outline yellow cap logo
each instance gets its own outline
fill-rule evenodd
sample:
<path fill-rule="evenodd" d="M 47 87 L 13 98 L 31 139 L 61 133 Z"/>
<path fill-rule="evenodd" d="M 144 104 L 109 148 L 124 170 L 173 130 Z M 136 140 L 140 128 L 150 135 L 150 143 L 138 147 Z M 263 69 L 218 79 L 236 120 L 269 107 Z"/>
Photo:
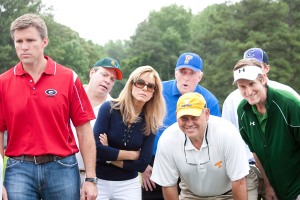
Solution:
<path fill-rule="evenodd" d="M 115 61 L 113 60 L 112 59 L 111 64 L 116 67 Z"/>

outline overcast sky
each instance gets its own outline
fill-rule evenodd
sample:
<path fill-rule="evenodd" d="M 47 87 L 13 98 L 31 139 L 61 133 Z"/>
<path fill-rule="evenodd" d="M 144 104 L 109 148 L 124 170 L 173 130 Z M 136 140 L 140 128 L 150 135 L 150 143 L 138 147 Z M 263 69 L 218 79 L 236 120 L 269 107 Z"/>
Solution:
<path fill-rule="evenodd" d="M 159 11 L 161 7 L 168 6 L 175 3 L 178 5 L 183 5 L 186 9 L 191 9 L 194 14 L 196 14 L 205 8 L 209 5 L 217 3 L 224 3 L 226 0 L 42 0 L 48 6 L 52 5 L 54 9 L 54 17 L 56 21 L 69 27 L 75 31 L 78 32 L 81 37 L 92 41 L 101 45 L 103 45 L 110 40 L 114 41 L 118 39 L 122 40 L 129 39 L 131 35 L 133 35 L 138 24 L 146 19 L 151 11 Z M 231 0 L 235 2 L 238 0 Z"/>

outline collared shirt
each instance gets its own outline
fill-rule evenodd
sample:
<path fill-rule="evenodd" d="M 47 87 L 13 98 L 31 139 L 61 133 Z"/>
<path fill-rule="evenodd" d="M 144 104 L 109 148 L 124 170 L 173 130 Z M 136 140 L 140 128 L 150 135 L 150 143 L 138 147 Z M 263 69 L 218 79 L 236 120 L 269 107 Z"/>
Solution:
<path fill-rule="evenodd" d="M 36 156 L 50 154 L 61 156 L 67 156 L 79 152 L 70 126 L 70 118 L 76 126 L 82 125 L 87 122 L 95 118 L 91 105 L 76 73 L 70 69 L 56 63 L 50 57 L 44 57 L 48 60 L 46 68 L 37 82 L 35 83 L 30 75 L 24 71 L 21 62 L 0 76 L 0 132 L 8 131 L 8 142 L 6 152 L 6 156 L 12 156 L 29 155 Z"/>
<path fill-rule="evenodd" d="M 160 136 L 167 127 L 171 125 L 177 121 L 176 114 L 176 112 L 177 102 L 181 95 L 177 87 L 177 82 L 176 80 L 172 80 L 170 81 L 165 81 L 161 84 L 163 84 L 163 94 L 166 104 L 167 112 L 164 121 L 164 126 L 157 131 L 153 150 L 153 155 L 155 155 L 158 141 Z M 199 85 L 198 84 L 194 92 L 196 92 L 202 95 L 206 101 L 207 105 L 207 106 L 210 110 L 210 114 L 213 115 L 217 116 L 221 116 L 221 113 L 219 103 L 216 97 L 209 91 L 203 87 Z"/>
<path fill-rule="evenodd" d="M 255 105 L 251 105 L 253 113 L 255 114 L 257 118 L 263 132 L 264 133 L 265 133 L 265 129 L 267 120 L 267 113 L 266 111 L 263 115 L 257 111 L 257 109 Z"/>
<path fill-rule="evenodd" d="M 276 194 L 279 199 L 295 199 L 300 192 L 300 140 L 300 101 L 290 92 L 282 90 L 278 90 L 268 86 L 267 92 L 266 111 L 268 117 L 266 120 L 265 132 L 264 133 L 261 126 L 249 103 L 245 100 L 242 101 L 237 110 L 239 118 L 240 133 L 252 152 L 256 153 L 273 188 Z"/>
<path fill-rule="evenodd" d="M 244 99 L 241 94 L 239 90 L 240 89 L 236 89 L 230 93 L 226 98 L 224 101 L 222 108 L 222 118 L 224 118 L 228 120 L 233 123 L 237 128 L 238 126 L 238 122 L 237 109 L 241 101 Z M 288 91 L 295 95 L 299 100 L 300 98 L 300 97 L 298 93 L 290 87 L 288 86 L 272 80 L 268 80 L 267 85 L 271 87 L 276 89 Z"/>
<path fill-rule="evenodd" d="M 228 95 L 223 104 L 222 117 L 228 120 L 234 124 L 237 128 L 239 128 L 238 121 L 237 109 L 242 100 L 244 99 L 241 94 L 238 88 Z M 275 81 L 270 80 L 269 79 L 267 83 L 269 87 L 276 88 L 276 89 L 288 91 L 295 95 L 299 100 L 300 98 L 300 97 L 298 93 L 290 87 L 288 86 Z M 253 162 L 254 160 L 253 154 L 252 153 L 249 149 L 248 145 L 245 145 L 246 147 L 248 158 L 249 162 Z"/>
<path fill-rule="evenodd" d="M 176 185 L 179 177 L 193 194 L 200 196 L 211 196 L 220 195 L 230 190 L 231 189 L 232 181 L 238 180 L 246 176 L 249 172 L 249 166 L 244 147 L 244 143 L 236 127 L 225 119 L 210 115 L 208 123 L 207 144 L 204 137 L 200 150 L 196 149 L 188 137 L 185 145 L 185 134 L 179 129 L 178 122 L 167 128 L 161 137 L 158 143 L 158 147 L 154 163 L 151 179 L 158 184 L 166 187 Z M 196 163 L 194 164 L 187 164 L 189 163 Z"/>

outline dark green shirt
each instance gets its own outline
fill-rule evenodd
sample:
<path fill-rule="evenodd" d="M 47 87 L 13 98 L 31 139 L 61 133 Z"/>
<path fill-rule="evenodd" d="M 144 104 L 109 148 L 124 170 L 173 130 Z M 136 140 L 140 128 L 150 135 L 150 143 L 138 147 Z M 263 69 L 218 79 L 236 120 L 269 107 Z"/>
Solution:
<path fill-rule="evenodd" d="M 300 101 L 292 94 L 286 91 L 278 90 L 268 87 L 267 91 L 266 112 L 266 118 L 262 116 L 259 120 L 248 102 L 244 99 L 239 105 L 238 110 L 239 124 L 241 136 L 248 145 L 251 151 L 257 155 L 274 190 L 277 196 L 281 200 L 294 200 L 300 193 Z M 260 126 L 265 123 L 265 128 Z"/>
<path fill-rule="evenodd" d="M 252 110 L 256 116 L 259 122 L 263 133 L 265 133 L 265 129 L 267 120 L 267 112 L 263 113 L 265 114 L 263 115 L 257 111 L 257 109 L 255 105 L 250 106 L 252 107 Z"/>

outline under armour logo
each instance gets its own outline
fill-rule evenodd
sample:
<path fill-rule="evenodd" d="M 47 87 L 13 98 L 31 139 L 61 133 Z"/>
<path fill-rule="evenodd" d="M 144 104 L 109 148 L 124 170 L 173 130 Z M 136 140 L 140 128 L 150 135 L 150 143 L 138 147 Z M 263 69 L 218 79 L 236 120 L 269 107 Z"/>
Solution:
<path fill-rule="evenodd" d="M 239 69 L 239 73 L 244 72 L 245 72 L 245 68 L 241 69 Z"/>
<path fill-rule="evenodd" d="M 255 126 L 255 122 L 254 121 L 249 123 L 251 124 L 249 125 Z"/>

